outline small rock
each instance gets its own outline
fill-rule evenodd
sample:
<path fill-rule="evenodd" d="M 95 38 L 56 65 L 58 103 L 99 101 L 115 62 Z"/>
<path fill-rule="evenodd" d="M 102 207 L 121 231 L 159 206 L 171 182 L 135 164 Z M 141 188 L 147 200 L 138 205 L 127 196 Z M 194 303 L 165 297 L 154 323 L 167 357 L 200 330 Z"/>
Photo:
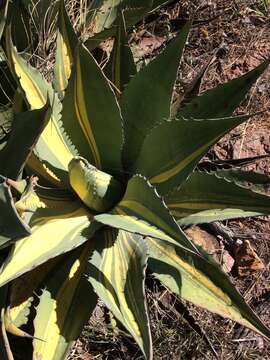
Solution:
<path fill-rule="evenodd" d="M 230 272 L 234 264 L 234 260 L 228 252 L 227 250 L 222 249 L 216 237 L 210 234 L 204 230 L 197 226 L 193 226 L 185 230 L 187 237 L 197 245 L 200 246 L 219 263 L 221 263 L 223 269 L 226 273 Z"/>
<path fill-rule="evenodd" d="M 224 271 L 224 272 L 229 273 L 232 269 L 234 265 L 235 261 L 234 260 L 227 250 L 224 250 L 222 258 L 222 267 Z"/>
<path fill-rule="evenodd" d="M 219 248 L 219 244 L 216 238 L 215 237 L 204 230 L 197 226 L 191 226 L 191 227 L 185 230 L 185 232 L 189 239 L 195 243 L 197 245 L 202 247 L 207 253 L 211 255 L 215 255 L 218 252 Z"/>

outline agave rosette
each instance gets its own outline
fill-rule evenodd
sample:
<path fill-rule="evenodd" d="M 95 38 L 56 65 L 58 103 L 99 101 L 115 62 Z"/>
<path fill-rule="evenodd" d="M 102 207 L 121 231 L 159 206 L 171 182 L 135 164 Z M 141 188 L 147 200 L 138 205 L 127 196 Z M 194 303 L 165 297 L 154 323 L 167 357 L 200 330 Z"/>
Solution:
<path fill-rule="evenodd" d="M 209 149 L 227 132 L 250 117 L 231 115 L 249 89 L 268 65 L 267 61 L 242 77 L 231 81 L 179 105 L 175 117 L 171 117 L 171 101 L 174 84 L 190 25 L 186 25 L 179 34 L 156 59 L 137 73 L 131 51 L 127 44 L 122 14 L 116 20 L 114 48 L 104 73 L 89 50 L 79 42 L 70 23 L 62 0 L 60 8 L 54 88 L 45 81 L 41 74 L 27 63 L 12 44 L 11 33 L 7 31 L 7 54 L 14 74 L 18 80 L 20 90 L 30 110 L 25 113 L 18 112 L 17 118 L 24 117 L 29 127 L 28 144 L 16 136 L 22 126 L 19 120 L 15 123 L 7 144 L 0 156 L 1 172 L 4 177 L 0 185 L 1 207 L 7 212 L 5 229 L 1 233 L 0 246 L 5 247 L 14 244 L 3 262 L 0 277 L 0 286 L 9 285 L 9 299 L 1 306 L 5 309 L 7 329 L 13 324 L 13 329 L 27 323 L 34 293 L 40 288 L 34 321 L 33 359 L 62 360 L 93 310 L 98 295 L 114 315 L 133 336 L 147 359 L 152 359 L 152 346 L 144 287 L 146 266 L 169 289 L 183 298 L 211 311 L 234 320 L 270 338 L 270 332 L 248 306 L 218 265 L 202 250 L 189 241 L 179 226 L 189 224 L 270 213 L 270 198 L 247 188 L 246 183 L 260 184 L 269 181 L 266 177 L 239 171 L 221 170 L 209 172 L 193 171 Z M 38 176 L 40 185 L 23 187 L 21 199 L 15 205 L 9 188 L 19 186 L 7 179 L 17 177 L 27 158 L 27 171 Z M 15 153 L 13 167 L 3 160 Z M 15 145 L 20 152 L 20 159 L 14 149 Z"/>

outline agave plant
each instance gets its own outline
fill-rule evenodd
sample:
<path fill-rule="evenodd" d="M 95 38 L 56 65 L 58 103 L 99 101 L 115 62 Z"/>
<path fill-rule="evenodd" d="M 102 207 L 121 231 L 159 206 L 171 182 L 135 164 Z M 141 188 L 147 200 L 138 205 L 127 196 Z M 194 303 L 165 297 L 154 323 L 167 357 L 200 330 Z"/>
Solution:
<path fill-rule="evenodd" d="M 91 53 L 77 38 L 61 0 L 60 4 L 54 87 L 46 82 L 42 75 L 19 54 L 13 44 L 9 26 L 6 31 L 6 51 L 8 62 L 18 84 L 14 102 L 14 119 L 11 132 L 0 154 L 0 207 L 1 211 L 0 224 L 1 270 L 0 274 L 3 344 L 0 348 L 2 359 L 13 359 L 5 331 L 21 336 L 29 336 L 20 327 L 33 320 L 33 359 L 59 360 L 63 359 L 95 307 L 98 295 L 115 317 L 133 337 L 147 359 L 152 359 L 152 345 L 145 291 L 145 272 L 147 268 L 171 291 L 194 304 L 244 325 L 270 339 L 270 331 L 252 311 L 219 266 L 204 250 L 195 246 L 185 235 L 179 226 L 225 219 L 270 213 L 270 198 L 253 190 L 246 184 L 260 185 L 270 180 L 264 175 L 236 170 L 224 170 L 221 163 L 208 172 L 199 171 L 198 164 L 210 148 L 227 132 L 247 120 L 249 116 L 232 116 L 233 111 L 268 65 L 268 60 L 245 75 L 198 96 L 189 91 L 173 110 L 171 103 L 174 84 L 183 50 L 191 26 L 189 22 L 164 51 L 138 73 L 127 40 L 123 18 L 126 14 L 120 10 L 114 26 L 115 41 L 111 57 L 103 72 Z M 21 179 L 22 168 L 29 174 L 40 178 Z M 29 109 L 23 112 L 24 102 Z"/>

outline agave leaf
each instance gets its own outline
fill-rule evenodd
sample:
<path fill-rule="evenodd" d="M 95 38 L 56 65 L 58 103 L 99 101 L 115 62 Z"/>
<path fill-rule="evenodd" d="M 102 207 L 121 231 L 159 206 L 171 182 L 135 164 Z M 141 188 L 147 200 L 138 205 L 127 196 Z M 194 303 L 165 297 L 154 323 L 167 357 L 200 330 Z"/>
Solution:
<path fill-rule="evenodd" d="M 123 14 L 121 13 L 118 18 L 117 30 L 116 37 L 115 37 L 113 50 L 109 61 L 106 67 L 105 72 L 114 85 L 116 89 L 116 95 L 120 96 L 123 91 L 125 87 L 129 82 L 132 76 L 136 75 L 136 66 L 134 62 L 133 55 L 127 41 L 126 29 Z"/>
<path fill-rule="evenodd" d="M 93 18 L 96 14 L 96 13 L 101 7 L 104 1 L 105 0 L 93 0 L 89 5 L 89 9 L 88 20 L 89 18 L 91 22 Z"/>
<path fill-rule="evenodd" d="M 236 218 L 243 218 L 256 216 L 261 215 L 261 213 L 239 209 L 231 208 L 225 208 L 223 209 L 213 209 L 200 211 L 196 213 L 194 212 L 193 214 L 187 215 L 177 221 L 180 226 L 187 226 L 196 224 L 209 223 L 216 221 L 221 221 Z M 175 214 L 175 217 L 178 218 L 178 214 Z"/>
<path fill-rule="evenodd" d="M 10 36 L 10 31 L 7 31 L 7 47 L 10 60 L 13 65 L 13 69 L 19 81 L 27 101 L 32 109 L 38 109 L 44 106 L 49 98 L 52 109 L 52 115 L 48 123 L 38 141 L 34 150 L 39 159 L 56 172 L 59 171 L 59 174 L 64 175 L 67 169 L 68 164 L 72 157 L 78 154 L 62 130 L 59 122 L 61 109 L 62 108 L 61 103 L 58 97 L 54 92 L 52 87 L 35 68 L 31 67 L 17 52 L 12 44 Z M 64 181 L 67 179 L 65 178 L 59 179 Z M 46 172 L 45 167 L 43 172 Z"/>
<path fill-rule="evenodd" d="M 12 103 L 12 109 L 14 113 L 15 114 L 23 112 L 29 110 L 29 108 L 24 98 L 24 94 L 20 87 L 17 87 L 15 93 L 14 91 L 14 95 Z M 14 80 L 14 77 L 12 73 L 11 73 L 13 78 Z M 49 100 L 47 97 L 47 102 L 49 102 Z"/>
<path fill-rule="evenodd" d="M 69 165 L 69 179 L 71 187 L 86 206 L 95 212 L 99 213 L 107 211 L 117 204 L 121 198 L 125 189 L 122 183 L 118 181 L 109 174 L 98 170 L 81 157 L 79 157 L 72 160 Z"/>
<path fill-rule="evenodd" d="M 184 235 L 172 216 L 170 214 L 163 201 L 157 194 L 154 189 L 146 180 L 139 176 L 134 176 L 128 183 L 125 195 L 116 207 L 108 214 L 96 215 L 94 218 L 98 221 L 104 224 L 131 232 L 140 234 L 146 236 L 156 237 L 175 244 L 179 244 L 184 247 L 193 251 L 197 250 L 194 246 Z"/>
<path fill-rule="evenodd" d="M 89 280 L 93 286 L 98 295 L 114 315 L 126 328 L 134 338 L 140 347 L 147 359 L 152 359 L 152 346 L 145 298 L 144 287 L 146 263 L 148 255 L 146 245 L 142 238 L 124 231 L 105 228 L 95 236 L 95 249 L 90 264 Z"/>
<path fill-rule="evenodd" d="M 75 51 L 78 41 L 78 39 L 74 31 L 65 8 L 64 0 L 60 1 L 58 20 L 57 48 L 56 49 L 56 61 L 54 71 L 55 76 L 54 85 L 61 98 L 62 98 L 64 94 L 64 90 L 66 89 L 71 73 L 71 67 L 74 62 Z"/>
<path fill-rule="evenodd" d="M 8 137 L 11 130 L 13 118 L 14 116 L 12 109 L 10 106 L 5 106 L 1 109 L 0 107 L 0 152 L 6 146 Z"/>
<path fill-rule="evenodd" d="M 143 18 L 152 8 L 153 0 L 144 0 L 143 2 L 140 0 L 133 1 L 127 0 L 118 0 L 114 1 L 113 5 L 112 10 L 102 12 L 102 1 L 97 0 L 93 2 L 93 6 L 90 10 L 90 23 L 95 25 L 92 30 L 95 35 L 91 37 L 85 42 L 85 46 L 87 47 L 90 52 L 92 50 L 96 47 L 103 41 L 111 37 L 115 36 L 117 29 L 117 17 L 121 12 L 123 15 L 126 28 L 129 29 Z M 106 5 L 108 10 L 108 5 L 113 2 L 110 0 L 104 4 Z"/>
<path fill-rule="evenodd" d="M 7 6 L 11 9 L 8 9 L 8 17 L 7 26 L 11 26 L 12 37 L 17 48 L 19 52 L 26 51 L 24 50 L 29 50 L 31 46 L 33 41 L 33 37 L 36 35 L 35 32 L 31 31 L 31 25 L 30 23 L 31 15 L 25 6 L 21 1 L 15 1 L 11 2 L 9 1 L 5 1 L 10 4 Z"/>
<path fill-rule="evenodd" d="M 240 104 L 244 99 L 251 87 L 268 66 L 270 62 L 270 58 L 251 71 L 242 76 L 220 85 L 210 90 L 203 93 L 202 95 L 195 98 L 179 110 L 178 116 L 198 118 L 214 118 L 231 116 L 233 112 Z"/>
<path fill-rule="evenodd" d="M 168 47 L 147 66 L 142 70 L 130 81 L 123 94 L 121 104 L 124 122 L 125 138 L 123 157 L 125 167 L 129 172 L 137 158 L 145 138 L 154 127 L 160 123 L 164 123 L 166 119 L 170 118 L 170 113 L 172 94 L 174 83 L 182 54 L 190 28 L 189 22 L 182 30 L 180 34 L 171 43 Z"/>
<path fill-rule="evenodd" d="M 3 332 L 3 329 L 4 323 L 2 323 L 2 326 L 0 340 L 0 358 L 3 360 L 12 360 L 12 354 L 10 353 L 10 349 L 11 348 L 7 348 L 5 328 Z M 6 305 L 8 290 L 8 286 L 3 286 L 5 287 L 0 288 L 0 308 L 1 316 L 4 311 Z M 9 347 L 9 343 L 8 346 Z"/>
<path fill-rule="evenodd" d="M 52 168 L 48 163 L 43 163 L 39 157 L 33 151 L 30 155 L 25 166 L 26 170 L 28 174 L 33 174 L 33 173 L 37 176 L 39 180 L 39 184 L 50 188 L 52 186 L 63 189 L 66 189 L 68 184 L 67 183 L 67 172 L 65 171 L 59 171 L 59 169 Z M 65 181 L 61 180 L 65 179 Z"/>
<path fill-rule="evenodd" d="M 94 9 L 93 4 L 91 9 L 93 12 L 91 13 L 95 15 L 91 17 L 91 22 L 93 25 L 92 32 L 95 33 L 99 33 L 105 29 L 110 28 L 112 24 L 113 24 L 117 17 L 118 10 L 118 6 L 120 5 L 123 0 L 105 0 L 103 1 L 95 1 L 95 11 L 93 11 Z"/>
<path fill-rule="evenodd" d="M 62 121 L 66 132 L 71 137 L 81 156 L 85 157 L 94 166 L 101 170 L 108 171 L 112 174 L 117 174 L 121 173 L 121 169 L 122 125 L 120 111 L 114 94 L 107 80 L 92 55 L 83 46 L 79 46 L 77 50 L 76 62 L 73 73 L 68 85 L 63 103 Z"/>
<path fill-rule="evenodd" d="M 3 59 L 0 59 L 0 100 L 1 108 L 7 109 L 7 108 L 11 107 L 17 86 L 12 73 L 9 68 L 3 51 L 0 47 L 0 58 L 3 57 Z"/>
<path fill-rule="evenodd" d="M 209 260 L 194 253 L 187 253 L 182 248 L 169 246 L 161 241 L 153 239 L 149 239 L 149 247 L 150 251 L 149 266 L 159 280 L 172 291 L 183 298 L 193 303 L 210 311 L 233 320 L 259 333 L 270 340 L 270 330 L 266 327 L 249 307 L 241 296 L 230 282 L 227 276 L 213 260 Z"/>
<path fill-rule="evenodd" d="M 260 194 L 236 184 L 237 174 L 241 177 L 242 185 L 244 178 L 244 172 L 241 173 L 229 171 L 222 171 L 216 173 L 210 174 L 202 172 L 194 172 L 180 188 L 167 195 L 165 199 L 167 205 L 176 219 L 180 219 L 179 224 L 185 225 L 208 222 L 233 218 L 255 216 L 265 214 L 270 214 L 270 197 Z M 248 173 L 246 180 L 250 179 Z M 240 181 L 237 182 L 241 185 Z"/>
<path fill-rule="evenodd" d="M 120 9 L 124 16 L 126 27 L 129 29 L 134 25 L 143 19 L 143 17 L 147 15 L 153 8 L 153 0 L 143 0 L 145 1 L 137 0 L 123 0 L 122 4 L 120 8 Z"/>
<path fill-rule="evenodd" d="M 23 325 L 27 324 L 30 313 L 30 309 L 33 301 L 33 298 L 32 293 L 30 296 L 17 305 L 14 304 L 10 305 L 8 309 L 9 313 L 10 321 L 15 327 L 19 328 Z"/>
<path fill-rule="evenodd" d="M 29 338 L 33 339 L 33 336 L 29 334 L 15 325 L 12 321 L 10 317 L 9 308 L 8 308 L 4 310 L 4 323 L 5 329 L 8 333 L 18 337 Z"/>
<path fill-rule="evenodd" d="M 146 137 L 137 160 L 132 168 L 132 172 L 141 174 L 149 178 L 151 183 L 155 186 L 160 194 L 164 195 L 174 188 L 181 185 L 192 171 L 199 161 L 206 153 L 209 149 L 215 143 L 230 130 L 236 126 L 247 120 L 251 116 L 240 116 L 228 118 L 196 120 L 183 118 L 167 121 L 153 129 L 147 137 Z"/>
<path fill-rule="evenodd" d="M 224 170 L 218 170 L 214 172 L 210 172 L 210 174 L 215 174 L 219 178 L 225 179 L 227 181 L 235 183 L 235 184 L 249 189 L 256 193 L 260 193 L 265 195 L 269 195 L 270 185 L 270 177 L 264 174 L 251 171 L 245 171 L 234 168 Z"/>
<path fill-rule="evenodd" d="M 43 291 L 39 299 L 39 303 L 36 309 L 37 314 L 34 320 L 34 335 L 36 338 L 33 342 L 33 349 L 34 359 L 59 360 L 63 360 L 69 349 L 80 333 L 84 324 L 89 318 L 97 302 L 97 298 L 90 284 L 85 277 L 85 273 L 89 257 L 92 251 L 92 244 L 89 242 L 62 259 L 62 262 L 56 266 L 45 282 Z"/>
<path fill-rule="evenodd" d="M 215 60 L 215 56 L 213 56 L 212 58 L 205 63 L 190 84 L 186 87 L 183 95 L 182 96 L 182 102 L 180 101 L 179 105 L 185 103 L 189 102 L 195 97 L 199 94 L 202 81 L 206 72 L 208 69 L 211 63 Z"/>
<path fill-rule="evenodd" d="M 12 242 L 19 238 L 24 237 L 30 234 L 30 228 L 23 222 L 18 213 L 15 207 L 10 189 L 10 187 L 3 181 L 0 185 L 0 244 L 0 248 L 8 246 Z"/>
<path fill-rule="evenodd" d="M 262 155 L 250 157 L 235 159 L 221 160 L 221 159 L 210 161 L 208 160 L 200 162 L 197 166 L 198 170 L 203 171 L 208 171 L 206 172 L 221 170 L 225 170 L 234 168 L 238 168 L 247 165 L 252 164 L 258 161 L 266 159 L 270 157 L 270 155 L 266 154 L 268 155 Z"/>
<path fill-rule="evenodd" d="M 222 178 L 227 179 L 225 180 L 234 182 L 239 185 L 243 185 L 247 186 L 248 184 L 255 185 L 270 185 L 270 177 L 264 174 L 259 173 L 251 171 L 244 171 L 236 169 L 231 169 L 229 170 L 221 170 L 215 171 L 216 176 Z"/>
<path fill-rule="evenodd" d="M 3 336 L 1 336 L 0 339 L 0 356 L 2 360 L 11 360 L 9 356 L 9 359 L 8 356 L 6 352 L 6 349 L 5 344 L 3 338 Z"/>
<path fill-rule="evenodd" d="M 0 276 L 0 286 L 49 260 L 50 259 L 67 252 L 81 245 L 92 236 L 98 227 L 96 223 L 91 221 L 91 215 L 83 208 L 79 202 L 68 200 L 64 198 L 50 198 L 50 192 L 45 197 L 44 193 L 40 198 L 45 207 L 35 209 L 25 214 L 32 231 L 31 235 L 16 242 L 4 264 Z"/>
<path fill-rule="evenodd" d="M 171 2 L 172 0 L 165 1 L 163 0 L 143 0 L 145 1 L 137 0 L 118 0 L 113 2 L 110 0 L 104 3 L 103 1 L 97 0 L 92 3 L 89 13 L 89 23 L 95 24 L 92 31 L 97 34 L 88 39 L 86 43 L 87 48 L 91 50 L 101 42 L 114 35 L 115 37 L 117 17 L 120 12 L 124 15 L 126 27 L 128 30 L 137 23 L 142 20 L 144 16 L 162 6 Z M 104 4 L 106 8 L 104 10 Z"/>
<path fill-rule="evenodd" d="M 5 176 L 16 179 L 21 172 L 33 148 L 37 141 L 39 136 L 48 122 L 51 115 L 51 110 L 47 104 L 41 109 L 15 114 L 12 125 L 12 129 L 5 147 L 0 153 L 0 172 Z"/>
<path fill-rule="evenodd" d="M 62 256 L 52 259 L 25 274 L 20 277 L 13 280 L 10 285 L 9 290 L 9 305 L 8 309 L 11 322 L 17 327 L 27 324 L 31 309 L 31 306 L 33 302 L 36 289 L 38 289 L 40 285 L 48 275 L 52 269 L 58 265 L 62 259 Z"/>
<path fill-rule="evenodd" d="M 7 14 L 8 9 L 9 1 L 6 1 L 5 3 L 1 5 L 0 10 L 0 40 L 1 40 L 3 34 L 4 28 L 6 24 Z"/>
<path fill-rule="evenodd" d="M 154 10 L 158 8 L 159 7 L 170 4 L 170 3 L 174 1 L 172 0 L 153 0 L 152 10 Z"/>
<path fill-rule="evenodd" d="M 115 36 L 116 30 L 114 27 L 111 27 L 111 28 L 103 30 L 103 31 L 87 39 L 84 43 L 85 47 L 90 51 L 92 51 L 102 42 L 111 37 Z"/>

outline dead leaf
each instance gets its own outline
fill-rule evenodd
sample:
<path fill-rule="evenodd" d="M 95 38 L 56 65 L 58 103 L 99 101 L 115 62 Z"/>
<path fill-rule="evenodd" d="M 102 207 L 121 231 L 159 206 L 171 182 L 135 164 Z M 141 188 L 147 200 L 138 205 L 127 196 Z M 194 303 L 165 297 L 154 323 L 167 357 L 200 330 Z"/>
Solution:
<path fill-rule="evenodd" d="M 249 240 L 245 240 L 244 242 L 239 242 L 236 244 L 235 253 L 235 262 L 236 266 L 239 276 L 246 276 L 251 274 L 255 272 L 261 271 L 265 269 L 265 265 L 264 264 L 255 251 L 251 244 Z"/>

